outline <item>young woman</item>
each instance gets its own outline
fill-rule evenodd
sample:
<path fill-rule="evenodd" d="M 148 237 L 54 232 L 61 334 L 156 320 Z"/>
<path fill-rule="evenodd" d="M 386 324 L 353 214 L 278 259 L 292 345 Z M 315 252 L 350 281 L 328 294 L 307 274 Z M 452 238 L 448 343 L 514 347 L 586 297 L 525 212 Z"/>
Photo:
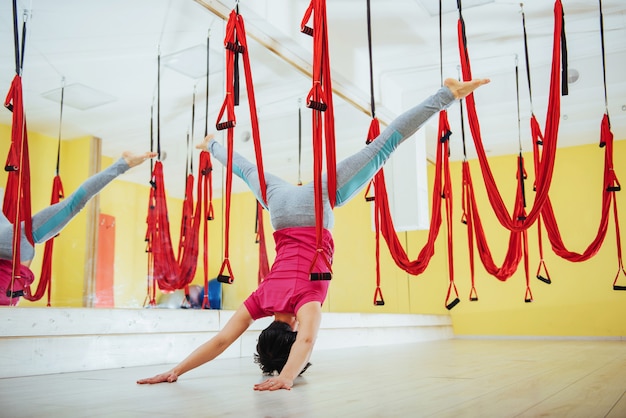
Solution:
<path fill-rule="evenodd" d="M 327 293 L 329 281 L 310 281 L 309 270 L 317 251 L 316 244 L 314 188 L 312 183 L 301 186 L 292 185 L 266 172 L 267 204 L 276 242 L 276 258 L 269 274 L 254 292 L 248 297 L 221 331 L 169 371 L 137 382 L 143 384 L 174 382 L 184 373 L 214 359 L 239 337 L 256 319 L 274 315 L 274 321 L 259 337 L 255 359 L 264 373 L 271 376 L 254 386 L 255 391 L 291 389 L 295 378 L 306 369 L 321 322 L 321 308 Z M 490 81 L 484 78 L 463 83 L 453 79 L 447 79 L 444 86 L 437 93 L 398 117 L 372 142 L 360 151 L 337 164 L 337 183 L 336 206 L 342 206 L 367 184 L 401 142 L 415 133 L 430 117 L 449 106 L 454 100 L 463 98 L 480 86 Z M 245 181 L 259 200 L 261 194 L 256 166 L 234 152 L 233 161 L 233 172 Z M 334 217 L 327 196 L 324 196 L 323 236 L 324 250 L 327 260 L 332 260 L 334 248 L 331 232 Z M 210 134 L 198 148 L 207 150 L 222 164 L 226 165 L 226 151 Z M 318 257 L 314 271 L 322 272 L 327 270 L 321 257 Z"/>
<path fill-rule="evenodd" d="M 103 189 L 112 180 L 132 167 L 140 164 L 144 161 L 158 154 L 149 152 L 137 155 L 125 151 L 120 159 L 106 169 L 88 179 L 72 194 L 58 203 L 44 209 L 32 216 L 33 238 L 36 244 L 44 242 L 56 236 L 85 205 L 89 200 Z M 13 237 L 13 225 L 0 210 L 0 305 L 17 305 L 22 291 L 33 282 L 34 276 L 29 267 L 35 254 L 35 250 L 26 237 L 23 224 L 21 229 L 20 250 L 20 276 L 12 281 Z"/>

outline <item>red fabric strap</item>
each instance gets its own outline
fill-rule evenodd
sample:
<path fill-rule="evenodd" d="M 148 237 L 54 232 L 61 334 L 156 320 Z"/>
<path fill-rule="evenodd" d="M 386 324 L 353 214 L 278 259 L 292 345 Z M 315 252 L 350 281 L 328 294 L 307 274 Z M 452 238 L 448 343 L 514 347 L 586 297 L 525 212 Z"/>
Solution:
<path fill-rule="evenodd" d="M 26 288 L 24 298 L 30 301 L 36 301 L 41 299 L 45 293 L 47 296 L 47 306 L 51 306 L 51 292 L 52 270 L 52 260 L 55 237 L 47 241 L 44 246 L 44 253 L 42 263 L 41 272 L 37 288 L 34 294 L 31 293 L 30 287 Z M 53 180 L 53 184 L 50 202 L 51 205 L 58 203 L 64 196 L 63 186 L 60 176 L 56 175 Z"/>
<path fill-rule="evenodd" d="M 601 137 L 601 144 L 604 144 L 604 149 L 605 153 L 604 158 L 604 178 L 602 194 L 601 213 L 601 217 L 597 232 L 595 237 L 585 250 L 581 253 L 574 252 L 567 249 L 562 239 L 550 200 L 548 198 L 542 212 L 542 216 L 553 251 L 560 257 L 573 262 L 580 262 L 588 260 L 595 255 L 599 251 L 606 236 L 609 220 L 611 203 L 615 204 L 615 190 L 620 187 L 613 166 L 613 136 L 610 131 L 608 123 L 608 119 L 605 115 L 602 122 Z M 618 222 L 617 216 L 615 216 L 615 222 Z"/>
<path fill-rule="evenodd" d="M 375 184 L 376 210 L 380 213 L 381 227 L 381 232 L 386 242 L 392 257 L 397 265 L 408 273 L 415 275 L 421 274 L 426 268 L 434 252 L 434 244 L 437 238 L 442 219 L 441 213 L 442 179 L 442 172 L 444 153 L 440 141 L 437 150 L 436 163 L 432 197 L 432 209 L 428 239 L 426 243 L 415 260 L 410 260 L 395 232 L 388 202 L 384 197 L 387 193 L 384 178 L 384 170 L 379 170 L 375 177 L 374 186 Z M 445 115 L 440 113 L 440 126 Z"/>
<path fill-rule="evenodd" d="M 13 240 L 12 244 L 13 260 L 13 269 L 12 278 L 19 277 L 19 266 L 21 262 L 20 246 L 21 238 L 21 225 L 23 221 L 27 240 L 34 246 L 32 231 L 30 176 L 27 127 L 24 112 L 22 88 L 22 78 L 17 74 L 13 80 L 5 101 L 5 107 L 12 109 L 12 119 L 11 144 L 7 158 L 5 168 L 8 172 L 3 208 L 4 215 L 13 223 Z"/>
<path fill-rule="evenodd" d="M 374 212 L 375 234 L 376 275 L 376 287 L 373 299 L 373 304 L 376 306 L 380 306 L 384 305 L 384 298 L 381 287 L 380 260 L 380 234 L 381 212 L 378 206 L 380 201 L 376 196 L 369 196 L 370 188 L 374 185 L 376 181 L 385 181 L 377 173 L 374 178 L 370 182 L 365 193 L 365 197 L 366 201 L 374 201 L 375 208 Z M 366 143 L 368 144 L 377 138 L 380 134 L 380 124 L 378 119 L 372 118 L 368 132 Z M 380 199 L 386 199 L 388 196 L 380 196 Z"/>
<path fill-rule="evenodd" d="M 326 5 L 325 0 L 312 0 L 307 9 L 301 24 L 302 31 L 313 36 L 313 72 L 312 87 L 307 97 L 307 106 L 312 109 L 313 165 L 313 172 L 317 244 L 318 252 L 311 266 L 311 272 L 319 255 L 324 258 L 324 262 L 331 272 L 330 262 L 324 254 L 322 241 L 323 221 L 323 198 L 322 181 L 323 149 L 324 145 L 326 150 L 327 191 L 331 208 L 335 206 L 336 200 L 336 166 L 335 147 L 334 114 L 332 92 L 332 82 L 330 70 L 326 12 Z M 313 30 L 305 26 L 313 14 Z"/>
<path fill-rule="evenodd" d="M 556 152 L 560 114 L 560 50 L 562 21 L 562 6 L 560 0 L 556 0 L 554 10 L 554 27 L 553 50 L 549 100 L 546 119 L 546 128 L 544 132 L 544 153 L 537 169 L 536 195 L 533 207 L 523 220 L 514 215 L 510 215 L 498 190 L 495 180 L 488 163 L 481 136 L 473 93 L 469 95 L 466 99 L 468 117 L 470 128 L 475 145 L 489 200 L 496 216 L 501 224 L 511 231 L 521 231 L 530 227 L 538 218 L 547 199 L 552 177 Z M 463 19 L 459 19 L 458 32 L 461 66 L 464 80 L 471 80 L 472 77 L 467 47 L 464 43 L 463 31 L 464 27 Z"/>
<path fill-rule="evenodd" d="M 259 245 L 259 263 L 257 279 L 259 285 L 269 273 L 270 269 L 266 243 L 263 216 L 263 208 L 259 201 L 257 203 L 256 211 L 257 213 L 256 219 L 257 217 L 257 234 L 256 241 Z"/>
<path fill-rule="evenodd" d="M 242 16 L 234 10 L 229 15 L 224 43 L 226 50 L 226 96 L 218 117 L 218 123 L 226 110 L 228 121 L 224 124 L 217 123 L 218 129 L 227 128 L 227 161 L 225 187 L 225 218 L 224 259 L 218 276 L 224 276 L 224 272 L 228 272 L 228 283 L 232 283 L 234 279 L 230 265 L 229 256 L 230 214 L 232 187 L 233 165 L 234 129 L 236 122 L 234 107 L 235 103 L 235 88 L 236 54 L 241 53 L 243 58 L 245 76 L 252 128 L 252 133 L 255 150 L 257 167 L 261 193 L 261 197 L 264 203 L 267 203 L 266 187 L 257 115 L 252 76 L 248 52 L 244 21 Z"/>
<path fill-rule="evenodd" d="M 187 179 L 186 199 L 183 204 L 183 218 L 181 222 L 181 235 L 177 252 L 175 256 L 171 240 L 170 229 L 163 177 L 163 168 L 161 160 L 155 163 L 152 176 L 152 187 L 150 192 L 146 239 L 149 256 L 149 278 L 155 282 L 162 291 L 169 292 L 184 288 L 192 282 L 196 273 L 199 250 L 199 237 L 200 223 L 204 218 L 205 226 L 205 267 L 208 235 L 206 222 L 212 215 L 212 203 L 206 201 L 212 197 L 212 190 L 208 197 L 206 192 L 209 188 L 211 171 L 210 158 L 206 151 L 200 154 L 198 173 L 197 200 L 194 211 L 193 198 L 193 188 L 194 178 L 190 175 Z M 148 284 L 148 295 L 151 304 L 154 303 L 155 290 Z"/>

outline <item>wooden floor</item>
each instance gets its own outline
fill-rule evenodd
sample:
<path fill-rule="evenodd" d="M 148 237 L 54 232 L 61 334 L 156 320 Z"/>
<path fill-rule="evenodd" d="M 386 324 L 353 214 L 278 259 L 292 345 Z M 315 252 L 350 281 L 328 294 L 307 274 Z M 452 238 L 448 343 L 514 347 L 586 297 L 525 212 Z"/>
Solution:
<path fill-rule="evenodd" d="M 454 339 L 406 345 L 320 351 L 314 353 L 311 367 L 290 391 L 254 393 L 252 386 L 261 379 L 260 371 L 250 358 L 217 360 L 185 375 L 177 383 L 150 386 L 136 385 L 135 380 L 165 370 L 167 366 L 155 366 L 0 379 L 0 417 L 299 417 L 585 417 L 626 417 L 626 342 L 611 341 L 481 340 Z"/>

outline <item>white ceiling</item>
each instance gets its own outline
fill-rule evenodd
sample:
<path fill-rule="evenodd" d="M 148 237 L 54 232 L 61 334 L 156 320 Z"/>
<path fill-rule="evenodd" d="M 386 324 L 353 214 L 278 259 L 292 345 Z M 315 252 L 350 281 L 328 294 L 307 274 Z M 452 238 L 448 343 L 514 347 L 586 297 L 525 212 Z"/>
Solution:
<path fill-rule="evenodd" d="M 235 2 L 204 0 L 19 0 L 20 27 L 23 11 L 28 10 L 24 80 L 24 100 L 29 129 L 57 138 L 59 130 L 59 103 L 43 96 L 57 94 L 64 77 L 68 103 L 71 85 L 80 84 L 100 92 L 110 102 L 82 111 L 66 103 L 63 114 L 62 138 L 92 135 L 102 138 L 104 155 L 117 156 L 125 149 L 140 151 L 149 149 L 151 105 L 156 106 L 158 50 L 163 57 L 196 46 L 202 52 L 210 33 L 211 63 L 208 125 L 211 132 L 224 97 L 223 42 L 225 24 L 222 18 L 235 6 Z M 295 183 L 298 175 L 298 108 L 310 89 L 311 38 L 298 32 L 308 0 L 241 0 L 238 6 L 246 24 L 266 169 Z M 475 96 L 485 145 L 490 155 L 518 153 L 520 136 L 523 150 L 531 150 L 528 126 L 530 109 L 525 73 L 520 2 L 512 0 L 464 0 L 463 9 L 473 74 L 493 81 Z M 439 3 L 435 0 L 372 0 L 374 81 L 377 114 L 384 123 L 440 86 Z M 331 58 L 334 83 L 338 159 L 346 156 L 363 145 L 369 124 L 369 70 L 365 0 L 331 0 L 327 5 Z M 597 0 L 563 0 L 570 68 L 576 69 L 580 76 L 563 99 L 559 146 L 598 142 L 600 121 L 605 110 L 602 77 L 599 11 Z M 192 78 L 162 65 L 160 104 L 160 134 L 168 192 L 182 198 L 184 182 L 187 132 L 191 130 L 192 98 L 196 89 L 194 142 L 199 142 L 204 132 L 206 77 Z M 603 0 L 609 111 L 616 139 L 626 138 L 626 4 L 623 0 Z M 554 1 L 527 0 L 524 4 L 529 44 L 534 110 L 542 124 L 545 116 L 551 52 Z M 455 0 L 444 1 L 442 55 L 444 77 L 458 77 L 457 14 Z M 12 9 L 10 0 L 0 3 L 0 83 L 7 91 L 14 73 Z M 250 130 L 245 92 L 237 112 L 236 150 L 253 159 L 252 141 L 245 141 Z M 302 180 L 311 179 L 310 111 L 302 107 L 303 123 Z M 452 159 L 462 159 L 458 107 L 450 111 L 453 136 Z M 147 165 L 124 175 L 127 180 L 148 184 L 149 170 Z M 521 130 L 518 126 L 515 73 L 516 56 L 519 64 Z M 11 113 L 0 108 L 0 123 L 10 124 Z M 215 189 L 221 184 L 221 170 L 216 169 Z M 236 182 L 233 190 L 244 190 L 243 182 Z M 201 71 L 206 59 L 200 54 Z M 470 145 L 470 159 L 475 155 Z"/>

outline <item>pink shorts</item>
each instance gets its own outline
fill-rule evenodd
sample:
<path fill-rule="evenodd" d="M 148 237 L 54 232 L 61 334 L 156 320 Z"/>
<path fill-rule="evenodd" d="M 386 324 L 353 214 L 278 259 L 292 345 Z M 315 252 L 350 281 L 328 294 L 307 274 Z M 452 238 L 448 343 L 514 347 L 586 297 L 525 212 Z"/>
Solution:
<path fill-rule="evenodd" d="M 34 282 L 34 275 L 30 269 L 24 265 L 20 265 L 20 272 L 19 270 L 20 277 L 16 277 L 13 283 L 12 290 L 11 288 L 12 266 L 12 261 L 0 259 L 0 305 L 17 305 L 20 298 L 19 296 L 9 297 L 6 292 L 13 290 L 13 294 L 20 292 L 29 287 Z"/>
<path fill-rule="evenodd" d="M 269 273 L 257 289 L 243 302 L 254 320 L 279 313 L 296 314 L 300 307 L 311 301 L 318 301 L 322 305 L 327 296 L 329 281 L 310 281 L 311 266 L 317 253 L 315 227 L 295 227 L 278 230 L 274 234 L 276 246 L 276 258 Z M 331 265 L 334 251 L 334 244 L 330 231 L 324 229 L 322 236 L 322 247 L 324 255 Z M 329 270 L 321 254 L 319 254 L 312 272 L 325 272 Z"/>

